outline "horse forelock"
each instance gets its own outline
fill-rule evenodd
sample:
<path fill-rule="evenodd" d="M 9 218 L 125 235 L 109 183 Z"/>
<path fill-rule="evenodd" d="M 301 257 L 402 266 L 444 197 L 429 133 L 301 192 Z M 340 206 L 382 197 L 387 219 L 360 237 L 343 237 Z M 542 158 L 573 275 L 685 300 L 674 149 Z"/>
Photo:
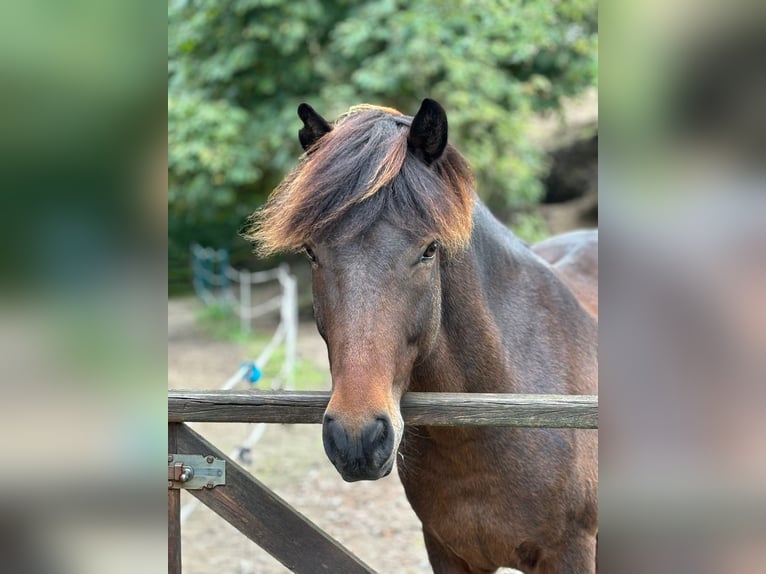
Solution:
<path fill-rule="evenodd" d="M 457 251 L 468 243 L 471 234 L 472 212 L 475 196 L 473 178 L 468 164 L 453 147 L 448 146 L 441 158 L 428 167 L 408 150 L 407 135 L 412 118 L 389 108 L 363 105 L 356 106 L 338 120 L 334 128 L 303 156 L 299 163 L 272 193 L 263 208 L 254 214 L 247 238 L 255 242 L 261 255 L 298 250 L 307 242 L 325 239 L 344 240 L 364 231 L 382 218 L 414 233 L 431 234 L 449 251 Z"/>

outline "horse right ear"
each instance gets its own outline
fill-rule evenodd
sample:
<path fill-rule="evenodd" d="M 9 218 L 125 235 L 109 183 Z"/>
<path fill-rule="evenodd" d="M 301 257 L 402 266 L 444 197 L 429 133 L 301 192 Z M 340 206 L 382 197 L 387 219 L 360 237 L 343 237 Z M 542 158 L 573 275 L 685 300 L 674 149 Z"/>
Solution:
<path fill-rule="evenodd" d="M 299 117 L 304 123 L 304 127 L 299 130 L 299 140 L 304 150 L 307 150 L 323 136 L 332 130 L 330 124 L 323 118 L 309 105 L 305 103 L 301 103 L 298 108 L 297 112 Z"/>
<path fill-rule="evenodd" d="M 415 155 L 429 165 L 439 158 L 447 147 L 448 127 L 446 112 L 439 103 L 430 99 L 424 99 L 418 112 L 413 118 L 408 136 L 408 145 Z"/>

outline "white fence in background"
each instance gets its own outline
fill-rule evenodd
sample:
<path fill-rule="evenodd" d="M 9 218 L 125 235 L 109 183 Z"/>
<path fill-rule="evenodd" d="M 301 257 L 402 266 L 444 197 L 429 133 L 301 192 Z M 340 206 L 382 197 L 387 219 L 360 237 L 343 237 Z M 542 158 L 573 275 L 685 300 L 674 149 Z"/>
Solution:
<path fill-rule="evenodd" d="M 261 371 L 277 348 L 283 343 L 285 348 L 285 357 L 280 376 L 285 384 L 272 387 L 294 389 L 294 371 L 296 356 L 298 321 L 297 281 L 290 271 L 288 265 L 283 264 L 273 269 L 254 272 L 234 269 L 229 263 L 228 251 L 221 249 L 217 250 L 194 244 L 191 246 L 194 280 L 194 288 L 198 296 L 207 304 L 228 304 L 239 318 L 243 331 L 250 332 L 252 320 L 269 313 L 279 311 L 280 319 L 277 329 L 259 357 L 252 362 Z M 252 286 L 277 281 L 281 288 L 279 294 L 265 301 L 253 302 Z M 235 381 L 243 377 L 239 373 L 231 378 Z"/>
<path fill-rule="evenodd" d="M 252 272 L 234 269 L 230 266 L 228 252 L 223 249 L 211 249 L 194 243 L 191 247 L 194 290 L 206 305 L 221 304 L 229 306 L 240 319 L 241 327 L 245 332 L 251 332 L 253 319 L 279 310 L 280 320 L 274 333 L 257 358 L 243 362 L 239 368 L 222 386 L 221 390 L 230 390 L 244 381 L 250 389 L 260 383 L 274 389 L 295 390 L 294 374 L 296 358 L 298 323 L 297 281 L 285 263 L 271 270 Z M 255 445 L 264 433 L 266 424 L 261 423 L 250 425 L 249 434 L 240 445 L 228 454 L 248 466 L 250 449 Z M 284 345 L 284 359 L 278 375 L 270 381 L 259 380 L 260 375 L 280 345 Z M 261 302 L 253 303 L 252 286 L 275 281 L 280 284 L 280 294 Z M 185 521 L 198 505 L 198 501 L 192 498 L 181 510 L 181 523 Z"/>

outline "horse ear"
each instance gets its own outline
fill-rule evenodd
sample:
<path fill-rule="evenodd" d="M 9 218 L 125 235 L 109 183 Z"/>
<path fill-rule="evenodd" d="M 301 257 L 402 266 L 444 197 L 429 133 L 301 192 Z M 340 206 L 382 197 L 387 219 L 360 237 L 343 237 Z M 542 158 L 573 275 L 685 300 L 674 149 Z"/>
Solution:
<path fill-rule="evenodd" d="M 440 157 L 446 148 L 448 133 L 448 126 L 446 113 L 440 104 L 430 99 L 424 99 L 418 112 L 413 118 L 408 136 L 408 144 L 410 149 L 428 165 L 432 163 Z"/>
<path fill-rule="evenodd" d="M 323 136 L 331 131 L 332 128 L 327 121 L 323 118 L 309 105 L 305 103 L 301 103 L 298 107 L 297 113 L 299 117 L 304 123 L 304 127 L 299 130 L 299 140 L 304 150 L 305 151 Z"/>

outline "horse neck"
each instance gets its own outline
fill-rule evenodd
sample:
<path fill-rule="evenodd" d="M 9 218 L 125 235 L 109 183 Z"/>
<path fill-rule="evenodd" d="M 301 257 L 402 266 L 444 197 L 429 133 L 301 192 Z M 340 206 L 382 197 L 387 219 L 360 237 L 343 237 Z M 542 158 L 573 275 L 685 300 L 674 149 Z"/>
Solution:
<path fill-rule="evenodd" d="M 441 264 L 442 305 L 440 329 L 433 347 L 427 356 L 421 359 L 413 371 L 410 390 L 456 392 L 498 392 L 575 393 L 589 392 L 590 379 L 596 379 L 593 370 L 596 337 L 595 324 L 551 269 L 491 215 L 484 205 L 477 203 L 474 215 L 474 230 L 469 248 L 462 254 Z"/>

